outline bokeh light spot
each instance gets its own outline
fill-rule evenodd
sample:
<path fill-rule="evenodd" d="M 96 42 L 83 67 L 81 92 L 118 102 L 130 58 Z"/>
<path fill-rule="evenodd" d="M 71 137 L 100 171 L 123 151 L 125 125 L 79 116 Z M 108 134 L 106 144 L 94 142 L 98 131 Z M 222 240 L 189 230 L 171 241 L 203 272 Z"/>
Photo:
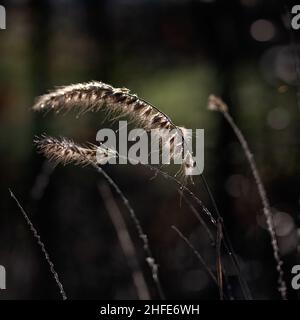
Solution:
<path fill-rule="evenodd" d="M 251 27 L 250 28 L 250 33 L 252 37 L 256 40 L 261 42 L 270 41 L 275 35 L 275 28 L 272 22 L 263 19 L 259 19 L 252 23 Z"/>
<path fill-rule="evenodd" d="M 282 130 L 286 128 L 290 123 L 290 114 L 285 109 L 278 107 L 279 108 L 275 108 L 270 111 L 267 116 L 267 122 L 269 126 L 273 129 L 278 130 Z"/>

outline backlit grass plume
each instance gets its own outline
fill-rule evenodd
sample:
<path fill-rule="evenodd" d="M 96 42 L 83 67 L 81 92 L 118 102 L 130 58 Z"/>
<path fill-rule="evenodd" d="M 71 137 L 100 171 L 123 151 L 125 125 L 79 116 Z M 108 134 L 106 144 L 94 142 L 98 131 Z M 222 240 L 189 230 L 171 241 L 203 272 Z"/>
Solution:
<path fill-rule="evenodd" d="M 65 112 L 75 109 L 81 114 L 88 112 L 96 112 L 102 109 L 106 111 L 110 119 L 114 119 L 116 115 L 123 116 L 127 116 L 139 126 L 147 130 L 158 129 L 160 136 L 165 135 L 173 158 L 183 155 L 184 142 L 188 140 L 186 129 L 182 127 L 176 126 L 168 116 L 153 105 L 134 94 L 130 93 L 129 89 L 123 88 L 115 88 L 110 85 L 100 82 L 92 81 L 94 82 L 82 83 L 61 87 L 49 93 L 38 97 L 33 107 L 33 110 L 40 111 L 47 111 L 52 110 L 56 113 Z M 185 175 L 189 175 L 191 170 L 195 167 L 196 164 L 192 157 L 192 150 L 186 150 L 183 163 L 183 167 Z M 169 134 L 173 128 L 175 133 Z"/>
<path fill-rule="evenodd" d="M 88 165 L 92 163 L 97 164 L 106 163 L 110 159 L 117 155 L 111 150 L 103 147 L 90 144 L 83 146 L 76 144 L 71 140 L 66 138 L 61 138 L 60 140 L 55 138 L 43 135 L 44 136 L 38 137 L 33 141 L 36 143 L 39 152 L 43 153 L 47 158 L 58 163 L 66 164 L 71 163 L 82 166 Z"/>

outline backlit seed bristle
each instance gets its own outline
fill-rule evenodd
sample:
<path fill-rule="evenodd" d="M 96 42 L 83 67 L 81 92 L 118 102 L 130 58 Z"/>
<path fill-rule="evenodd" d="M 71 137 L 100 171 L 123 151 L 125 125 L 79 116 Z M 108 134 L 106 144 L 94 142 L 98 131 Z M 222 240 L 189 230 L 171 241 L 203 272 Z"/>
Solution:
<path fill-rule="evenodd" d="M 44 154 L 47 158 L 56 162 L 65 164 L 72 163 L 83 166 L 93 163 L 95 164 L 99 161 L 99 157 L 103 156 L 103 161 L 107 160 L 108 158 L 112 156 L 106 149 L 95 145 L 90 144 L 87 146 L 81 146 L 66 138 L 58 139 L 51 137 L 43 136 L 35 139 L 35 143 L 37 146 L 39 152 Z"/>
<path fill-rule="evenodd" d="M 228 107 L 224 101 L 220 98 L 214 95 L 210 95 L 208 99 L 208 109 L 213 111 L 228 112 Z"/>
<path fill-rule="evenodd" d="M 183 149 L 183 143 L 175 145 L 176 141 L 185 141 L 185 128 L 174 125 L 169 117 L 151 104 L 140 98 L 136 95 L 131 93 L 129 89 L 123 88 L 115 88 L 110 85 L 100 82 L 92 81 L 94 82 L 75 84 L 59 88 L 49 93 L 39 97 L 32 109 L 37 111 L 48 110 L 52 110 L 57 113 L 64 111 L 68 111 L 75 109 L 81 114 L 91 111 L 96 112 L 102 109 L 109 113 L 109 118 L 114 118 L 115 113 L 123 116 L 127 116 L 146 130 L 157 129 L 167 134 L 173 129 L 177 129 L 173 136 L 169 137 L 170 146 L 173 151 L 173 158 L 182 153 Z M 184 164 L 187 173 L 193 165 L 189 156 Z"/>
<path fill-rule="evenodd" d="M 37 111 L 48 110 L 52 110 L 57 113 L 63 111 L 69 111 L 72 109 L 77 109 L 80 114 L 91 111 L 96 112 L 103 108 L 109 112 L 113 112 L 128 116 L 140 124 L 147 129 L 159 128 L 160 129 L 171 129 L 173 126 L 169 118 L 150 104 L 134 95 L 127 88 L 115 88 L 102 82 L 93 81 L 93 82 L 71 85 L 59 88 L 49 93 L 39 97 L 32 109 Z"/>

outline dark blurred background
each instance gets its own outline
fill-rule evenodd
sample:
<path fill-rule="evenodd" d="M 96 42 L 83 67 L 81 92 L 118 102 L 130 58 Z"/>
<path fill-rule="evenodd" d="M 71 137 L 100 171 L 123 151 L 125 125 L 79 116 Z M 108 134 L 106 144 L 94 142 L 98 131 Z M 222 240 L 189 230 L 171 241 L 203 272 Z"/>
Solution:
<path fill-rule="evenodd" d="M 207 110 L 207 97 L 212 93 L 222 96 L 229 105 L 232 114 L 245 134 L 254 153 L 272 205 L 290 298 L 296 299 L 300 294 L 290 288 L 291 267 L 299 262 L 300 212 L 299 204 L 300 112 L 297 65 L 299 31 L 291 31 L 288 13 L 292 3 L 288 1 L 254 0 L 221 1 L 217 0 L 63 0 L 43 1 L 12 0 L 0 2 L 7 9 L 7 29 L 0 31 L 0 140 L 1 159 L 0 264 L 7 269 L 7 290 L 0 291 L 0 299 L 60 299 L 59 293 L 47 265 L 20 212 L 9 195 L 8 188 L 12 188 L 40 232 L 70 299 L 132 299 L 137 298 L 127 263 L 97 187 L 100 177 L 90 168 L 59 166 L 50 174 L 51 167 L 42 156 L 37 154 L 33 142 L 34 136 L 45 132 L 50 135 L 71 137 L 80 142 L 95 142 L 96 133 L 103 125 L 104 114 L 87 114 L 77 119 L 73 113 L 62 116 L 34 114 L 30 109 L 35 97 L 56 86 L 92 80 L 100 80 L 118 87 L 127 87 L 165 112 L 180 126 L 205 129 L 205 174 L 218 205 L 254 299 L 278 299 L 276 268 L 257 190 L 245 158 L 235 137 L 221 115 Z M 169 227 L 174 224 L 179 227 L 205 258 L 209 266 L 215 271 L 216 253 L 199 223 L 180 199 L 175 185 L 159 177 L 152 179 L 154 173 L 145 168 L 134 166 L 108 166 L 104 167 L 128 197 L 148 234 L 153 253 L 160 267 L 160 278 L 167 298 L 219 299 L 218 289 L 189 249 Z M 122 204 L 115 194 L 136 244 L 139 259 L 153 298 L 158 298 L 139 240 Z M 224 254 L 224 260 L 235 297 L 241 297 L 235 271 Z M 211 204 L 200 179 L 196 179 L 193 189 L 212 211 Z"/>

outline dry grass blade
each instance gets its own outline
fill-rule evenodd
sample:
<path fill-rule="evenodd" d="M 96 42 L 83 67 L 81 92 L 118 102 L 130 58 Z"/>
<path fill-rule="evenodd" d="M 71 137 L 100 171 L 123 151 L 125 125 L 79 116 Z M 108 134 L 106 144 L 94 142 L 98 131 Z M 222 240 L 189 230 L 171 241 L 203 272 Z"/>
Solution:
<path fill-rule="evenodd" d="M 273 250 L 274 258 L 276 262 L 277 266 L 278 276 L 278 289 L 281 295 L 282 299 L 287 299 L 287 289 L 286 284 L 284 280 L 284 275 L 282 267 L 283 263 L 281 259 L 277 240 L 274 226 L 273 217 L 270 206 L 262 180 L 260 176 L 252 153 L 244 136 L 241 131 L 236 124 L 231 116 L 228 111 L 228 106 L 218 97 L 211 95 L 208 101 L 208 109 L 221 112 L 226 120 L 229 124 L 234 132 L 244 152 L 251 169 L 258 191 L 263 206 L 263 210 L 266 220 L 268 228 L 269 233 L 271 238 L 271 243 Z"/>
<path fill-rule="evenodd" d="M 250 290 L 246 281 L 241 271 L 240 264 L 237 256 L 234 250 L 229 237 L 227 234 L 227 231 L 224 223 L 213 195 L 207 182 L 206 179 L 202 173 L 201 178 L 203 183 L 211 201 L 218 218 L 217 227 L 217 234 L 220 227 L 221 229 L 218 234 L 222 233 L 222 235 L 224 247 L 228 254 L 230 258 L 237 273 L 242 292 L 244 296 L 247 300 L 252 300 L 252 298 Z M 224 273 L 225 275 L 225 271 L 224 269 Z"/>
<path fill-rule="evenodd" d="M 54 171 L 56 166 L 56 165 L 51 162 L 47 160 L 45 160 L 40 171 L 35 180 L 30 192 L 31 198 L 35 201 L 40 201 L 43 196 L 48 185 L 50 177 Z"/>
<path fill-rule="evenodd" d="M 171 227 L 186 244 L 192 251 L 201 264 L 204 268 L 215 284 L 219 287 L 219 284 L 217 278 L 208 266 L 200 253 L 193 245 L 188 239 L 176 226 L 172 225 Z"/>
<path fill-rule="evenodd" d="M 223 235 L 222 234 L 222 225 L 219 219 L 218 221 L 217 236 L 216 247 L 217 255 L 216 253 L 217 260 L 216 262 L 217 278 L 219 286 L 220 301 L 221 300 L 223 300 L 223 272 L 221 256 L 221 247 Z"/>
<path fill-rule="evenodd" d="M 182 190 L 180 193 L 185 203 L 187 204 L 191 211 L 197 219 L 202 226 L 206 232 L 210 240 L 211 245 L 214 246 L 215 244 L 215 240 L 213 235 L 212 234 L 212 233 L 203 219 L 197 210 L 182 193 Z"/>
<path fill-rule="evenodd" d="M 136 250 L 127 228 L 126 223 L 114 199 L 111 191 L 109 187 L 106 183 L 102 183 L 98 185 L 99 191 L 104 202 L 104 204 L 112 222 L 116 231 L 118 238 L 120 244 L 132 274 L 133 282 L 140 300 L 150 300 L 150 294 L 144 277 L 138 262 Z"/>
<path fill-rule="evenodd" d="M 52 262 L 43 242 L 42 241 L 36 229 L 32 223 L 30 219 L 18 200 L 12 191 L 9 188 L 9 190 L 11 196 L 14 200 L 22 213 L 33 235 L 41 249 L 42 252 L 49 266 L 51 272 L 56 283 L 58 287 L 63 300 L 67 300 L 67 297 L 62 284 L 56 271 L 55 270 L 53 262 Z"/>

